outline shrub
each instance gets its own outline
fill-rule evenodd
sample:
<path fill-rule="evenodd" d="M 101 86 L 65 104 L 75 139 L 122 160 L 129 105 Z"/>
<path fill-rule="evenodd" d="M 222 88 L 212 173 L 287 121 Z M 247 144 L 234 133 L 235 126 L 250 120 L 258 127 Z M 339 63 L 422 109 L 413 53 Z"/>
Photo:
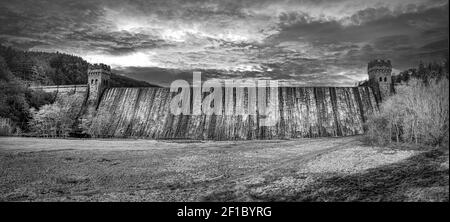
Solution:
<path fill-rule="evenodd" d="M 56 92 L 48 93 L 50 92 L 45 92 L 42 90 L 35 90 L 27 89 L 25 92 L 25 96 L 27 99 L 29 106 L 37 109 L 38 108 L 46 104 L 50 104 L 54 102 L 56 97 Z"/>
<path fill-rule="evenodd" d="M 370 144 L 385 145 L 389 142 L 391 137 L 390 132 L 385 130 L 389 127 L 390 122 L 388 118 L 379 113 L 375 113 L 370 116 L 369 117 L 366 123 L 367 124 L 366 141 L 370 143 Z"/>
<path fill-rule="evenodd" d="M 372 144 L 385 145 L 392 142 L 419 143 L 429 145 L 436 145 L 448 142 L 449 124 L 449 83 L 448 79 L 432 80 L 425 82 L 414 79 L 409 81 L 407 85 L 402 85 L 396 88 L 397 93 L 389 98 L 381 104 L 380 112 L 369 116 L 367 123 L 367 140 Z"/>
<path fill-rule="evenodd" d="M 33 134 L 40 136 L 60 137 L 64 137 L 68 136 L 73 129 L 73 127 L 80 113 L 83 102 L 83 96 L 78 94 L 74 94 L 58 100 L 52 104 L 42 106 L 39 110 L 33 108 L 31 109 L 32 117 L 31 121 L 29 122 L 30 128 Z"/>
<path fill-rule="evenodd" d="M 10 119 L 8 118 L 0 118 L 0 136 L 8 136 L 12 134 L 14 129 L 13 125 L 12 124 Z"/>

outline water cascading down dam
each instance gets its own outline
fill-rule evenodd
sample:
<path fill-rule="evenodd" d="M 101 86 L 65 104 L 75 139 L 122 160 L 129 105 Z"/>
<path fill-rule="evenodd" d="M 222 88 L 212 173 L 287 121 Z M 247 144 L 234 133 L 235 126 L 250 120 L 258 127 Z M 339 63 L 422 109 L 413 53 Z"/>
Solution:
<path fill-rule="evenodd" d="M 95 116 L 93 118 L 90 130 L 91 135 L 102 137 L 126 137 L 160 139 L 230 140 L 275 139 L 356 135 L 364 132 L 363 126 L 368 114 L 378 110 L 378 104 L 371 87 L 277 87 L 275 91 L 267 90 L 265 94 L 261 94 L 267 102 L 275 104 L 271 109 L 276 109 L 278 115 L 273 125 L 265 126 L 260 121 L 267 117 L 261 114 L 260 110 L 256 111 L 255 115 L 238 115 L 236 110 L 242 108 L 247 114 L 253 105 L 260 106 L 248 97 L 248 90 L 244 91 L 246 96 L 236 96 L 236 90 L 231 91 L 233 95 L 227 97 L 224 92 L 221 96 L 221 115 L 206 115 L 202 113 L 197 115 L 172 114 L 170 110 L 171 101 L 178 92 L 171 92 L 169 88 L 107 88 L 99 100 Z M 202 102 L 209 93 L 201 93 Z M 193 109 L 193 100 L 190 98 L 190 109 Z M 223 86 L 222 91 L 227 91 Z M 274 98 L 278 98 L 275 103 Z"/>

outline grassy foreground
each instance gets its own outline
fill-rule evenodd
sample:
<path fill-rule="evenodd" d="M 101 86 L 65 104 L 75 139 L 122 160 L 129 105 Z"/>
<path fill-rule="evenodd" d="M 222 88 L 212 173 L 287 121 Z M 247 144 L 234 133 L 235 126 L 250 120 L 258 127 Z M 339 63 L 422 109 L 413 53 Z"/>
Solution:
<path fill-rule="evenodd" d="M 362 145 L 360 137 L 328 138 L 274 141 L 231 141 L 225 142 L 195 141 L 105 140 L 72 140 L 0 137 L 0 201 L 7 201 L 449 201 L 449 166 L 448 149 L 429 149 L 425 151 L 415 149 L 371 147 Z"/>

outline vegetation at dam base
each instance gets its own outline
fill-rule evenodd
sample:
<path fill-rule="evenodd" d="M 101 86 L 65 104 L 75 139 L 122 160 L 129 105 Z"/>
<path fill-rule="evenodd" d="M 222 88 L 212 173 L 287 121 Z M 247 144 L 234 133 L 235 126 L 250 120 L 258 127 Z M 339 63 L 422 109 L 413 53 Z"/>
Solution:
<path fill-rule="evenodd" d="M 38 91 L 32 90 L 25 86 L 18 80 L 8 72 L 4 72 L 2 60 L 0 59 L 0 118 L 8 119 L 11 124 L 4 124 L 0 125 L 0 135 L 19 134 L 23 132 L 29 132 L 28 123 L 32 118 L 31 109 L 39 109 L 44 105 L 53 103 L 55 96 L 53 93 L 47 93 L 40 90 Z"/>
<path fill-rule="evenodd" d="M 68 137 L 73 130 L 77 123 L 76 121 L 82 110 L 82 106 L 84 98 L 84 96 L 79 94 L 74 94 L 69 96 L 57 99 L 54 103 L 45 105 L 38 110 L 33 109 L 29 112 L 31 112 L 32 118 L 29 123 L 29 128 L 32 135 L 48 137 Z"/>
<path fill-rule="evenodd" d="M 446 77 L 442 79 L 430 79 L 425 82 L 415 79 L 410 80 L 407 85 L 401 85 L 396 88 L 396 94 L 390 97 L 381 104 L 380 111 L 371 115 L 366 123 L 367 129 L 366 135 L 367 141 L 371 144 L 380 145 L 384 145 L 401 142 L 418 144 L 419 143 L 433 146 L 446 144 L 447 148 L 449 141 L 449 81 Z"/>

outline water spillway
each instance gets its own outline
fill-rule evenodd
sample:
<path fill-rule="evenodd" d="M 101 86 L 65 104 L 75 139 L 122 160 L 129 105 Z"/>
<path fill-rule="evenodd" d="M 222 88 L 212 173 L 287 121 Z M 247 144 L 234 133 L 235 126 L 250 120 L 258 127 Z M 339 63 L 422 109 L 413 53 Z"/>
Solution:
<path fill-rule="evenodd" d="M 99 103 L 90 128 L 91 135 L 102 137 L 125 137 L 163 139 L 240 140 L 263 139 L 284 139 L 310 137 L 343 136 L 355 135 L 364 133 L 363 126 L 368 114 L 377 110 L 378 105 L 371 87 L 278 87 L 276 96 L 278 100 L 276 108 L 278 115 L 275 124 L 268 126 L 261 125 L 261 119 L 266 117 L 258 112 L 254 115 L 236 115 L 236 106 L 243 106 L 247 112 L 249 101 L 248 97 L 238 98 L 234 90 L 232 98 L 222 95 L 223 115 L 201 115 L 173 115 L 170 111 L 170 103 L 177 92 L 170 92 L 170 88 L 108 88 L 103 94 Z M 268 101 L 274 98 L 268 92 L 265 96 Z M 228 115 L 225 109 L 230 106 L 233 112 Z M 202 93 L 202 100 L 206 97 L 206 93 Z"/>

